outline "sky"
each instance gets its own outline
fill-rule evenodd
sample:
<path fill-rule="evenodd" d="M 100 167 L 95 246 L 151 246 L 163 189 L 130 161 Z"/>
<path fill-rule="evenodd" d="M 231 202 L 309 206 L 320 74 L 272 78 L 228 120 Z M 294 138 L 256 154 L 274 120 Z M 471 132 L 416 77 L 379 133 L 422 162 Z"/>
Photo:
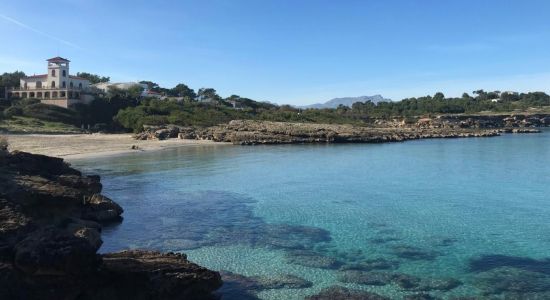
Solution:
<path fill-rule="evenodd" d="M 203 0 L 199 1 L 83 0 L 0 0 L 0 73 L 21 70 L 30 75 L 45 73 L 46 59 L 60 55 L 71 60 L 71 73 L 88 72 L 111 77 L 111 82 L 149 80 L 168 88 L 183 82 L 196 90 L 202 87 L 213 87 L 223 98 L 234 94 L 258 100 L 284 104 L 302 105 L 326 101 L 332 98 L 380 94 L 393 100 L 442 92 L 449 97 L 479 89 L 509 91 L 550 91 L 550 1 L 544 0 L 468 0 L 452 1 L 430 0 Z"/>

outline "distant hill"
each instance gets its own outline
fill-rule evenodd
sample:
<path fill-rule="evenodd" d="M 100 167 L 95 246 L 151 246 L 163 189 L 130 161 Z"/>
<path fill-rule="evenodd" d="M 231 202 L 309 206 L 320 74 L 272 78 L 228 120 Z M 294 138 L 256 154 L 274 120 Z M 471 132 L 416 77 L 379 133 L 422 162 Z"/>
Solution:
<path fill-rule="evenodd" d="M 313 108 L 317 109 L 326 108 L 336 108 L 340 105 L 351 107 L 353 103 L 360 102 L 372 101 L 374 103 L 382 102 L 387 101 L 392 101 L 389 99 L 384 98 L 380 95 L 375 95 L 373 96 L 367 96 L 351 97 L 335 98 L 328 101 L 324 103 L 320 103 L 304 106 L 301 108 Z"/>

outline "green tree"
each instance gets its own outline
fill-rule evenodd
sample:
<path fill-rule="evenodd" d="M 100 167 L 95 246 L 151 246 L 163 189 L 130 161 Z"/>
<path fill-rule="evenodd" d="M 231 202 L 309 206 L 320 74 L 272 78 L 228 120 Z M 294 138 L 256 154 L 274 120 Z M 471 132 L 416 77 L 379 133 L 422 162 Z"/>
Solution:
<path fill-rule="evenodd" d="M 182 83 L 180 83 L 170 90 L 170 95 L 172 96 L 185 97 L 193 99 L 197 97 L 197 96 L 194 90 L 190 88 L 186 85 Z"/>
<path fill-rule="evenodd" d="M 197 94 L 199 100 L 202 101 L 214 101 L 218 102 L 222 100 L 222 99 L 217 93 L 215 89 L 211 88 L 200 88 Z"/>
<path fill-rule="evenodd" d="M 443 101 L 445 98 L 444 94 L 440 92 L 438 92 L 434 95 L 433 99 L 437 101 Z"/>
<path fill-rule="evenodd" d="M 110 81 L 110 77 L 99 76 L 99 75 L 89 73 L 85 72 L 78 72 L 77 75 L 79 77 L 85 78 L 85 79 L 89 80 L 91 84 L 95 84 L 99 83 L 108 82 Z"/>
<path fill-rule="evenodd" d="M 127 97 L 134 99 L 136 99 L 136 100 L 140 98 L 143 92 L 143 88 L 141 85 L 135 84 L 127 89 Z"/>

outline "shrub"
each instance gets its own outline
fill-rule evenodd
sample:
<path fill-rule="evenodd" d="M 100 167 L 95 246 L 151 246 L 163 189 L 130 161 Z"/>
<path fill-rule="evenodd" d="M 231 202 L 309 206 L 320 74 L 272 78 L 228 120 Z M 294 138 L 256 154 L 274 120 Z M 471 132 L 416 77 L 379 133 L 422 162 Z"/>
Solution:
<path fill-rule="evenodd" d="M 21 107 L 13 106 L 4 110 L 4 113 L 3 113 L 6 118 L 11 118 L 14 116 L 20 116 L 23 114 L 23 110 Z"/>
<path fill-rule="evenodd" d="M 80 121 L 77 112 L 64 108 L 57 106 L 38 103 L 37 104 L 33 104 L 23 107 L 23 116 L 31 117 L 42 120 L 47 121 L 60 122 L 68 124 L 79 125 Z"/>
<path fill-rule="evenodd" d="M 22 99 L 14 99 L 12 102 L 12 106 L 26 107 L 27 106 L 35 104 L 40 103 L 40 101 L 39 99 L 31 98 L 24 98 Z"/>
<path fill-rule="evenodd" d="M 8 150 L 8 146 L 9 146 L 8 142 L 6 138 L 2 136 L 0 136 L 0 152 L 2 153 L 6 153 Z"/>

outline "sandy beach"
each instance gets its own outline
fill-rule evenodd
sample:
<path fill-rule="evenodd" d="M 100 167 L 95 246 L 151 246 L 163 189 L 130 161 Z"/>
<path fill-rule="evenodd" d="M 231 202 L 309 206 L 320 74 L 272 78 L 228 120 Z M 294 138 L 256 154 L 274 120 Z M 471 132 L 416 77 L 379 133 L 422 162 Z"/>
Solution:
<path fill-rule="evenodd" d="M 134 140 L 131 134 L 87 134 L 55 135 L 31 134 L 27 135 L 3 135 L 8 139 L 10 151 L 17 150 L 38 154 L 53 156 L 63 158 L 69 160 L 110 155 L 114 155 L 142 151 L 152 151 L 177 147 L 216 144 L 226 144 L 205 140 L 186 140 L 182 139 L 152 140 Z M 132 146 L 137 146 L 137 150 L 131 148 Z"/>

